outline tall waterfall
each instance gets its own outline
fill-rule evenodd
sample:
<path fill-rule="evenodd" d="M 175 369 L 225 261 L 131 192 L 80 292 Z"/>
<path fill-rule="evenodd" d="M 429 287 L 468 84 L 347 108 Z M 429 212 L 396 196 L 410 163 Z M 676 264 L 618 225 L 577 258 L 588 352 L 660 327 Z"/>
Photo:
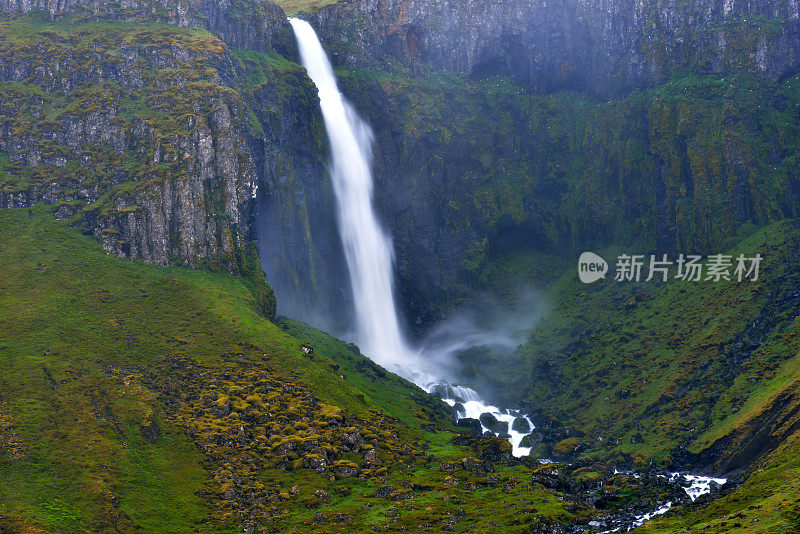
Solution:
<path fill-rule="evenodd" d="M 318 89 L 322 112 L 331 149 L 331 174 L 337 203 L 339 230 L 347 262 L 356 314 L 358 340 L 365 353 L 382 365 L 408 378 L 454 407 L 458 418 L 477 418 L 487 412 L 506 425 L 508 437 L 516 455 L 527 455 L 531 448 L 521 446 L 523 434 L 512 428 L 513 422 L 521 417 L 531 429 L 533 425 L 527 416 L 485 404 L 473 389 L 448 384 L 430 373 L 433 369 L 433 354 L 426 354 L 424 359 L 407 345 L 400 328 L 393 293 L 393 251 L 389 237 L 380 226 L 372 205 L 373 188 L 371 162 L 373 136 L 371 130 L 339 92 L 332 68 L 314 30 L 306 21 L 290 17 L 303 64 Z"/>
<path fill-rule="evenodd" d="M 339 230 L 346 257 L 355 306 L 358 341 L 365 353 L 383 365 L 394 366 L 410 364 L 413 356 L 402 335 L 396 312 L 393 290 L 393 251 L 390 239 L 381 227 L 372 206 L 373 184 L 371 162 L 373 136 L 369 127 L 360 117 L 339 91 L 333 70 L 314 30 L 308 22 L 294 18 L 289 18 L 296 37 L 303 65 L 318 89 L 322 112 L 331 149 L 331 175 L 337 202 Z"/>

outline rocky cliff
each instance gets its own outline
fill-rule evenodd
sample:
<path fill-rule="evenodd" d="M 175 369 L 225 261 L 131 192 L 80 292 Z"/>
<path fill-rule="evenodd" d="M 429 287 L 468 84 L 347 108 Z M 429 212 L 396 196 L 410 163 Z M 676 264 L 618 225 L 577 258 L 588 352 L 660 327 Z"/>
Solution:
<path fill-rule="evenodd" d="M 330 46 L 338 63 L 365 66 L 395 61 L 421 72 L 424 68 L 443 69 L 476 76 L 498 73 L 513 77 L 521 85 L 539 91 L 575 89 L 608 96 L 665 80 L 675 69 L 691 69 L 707 73 L 749 72 L 775 79 L 795 72 L 800 54 L 800 6 L 793 0 L 748 1 L 744 0 L 641 1 L 627 0 L 557 0 L 553 2 L 518 0 L 508 2 L 387 0 L 347 0 L 319 9 L 310 16 Z"/>
<path fill-rule="evenodd" d="M 121 2 L 113 2 L 93 0 L 71 0 L 63 1 L 41 0 L 1 0 L 0 5 L 0 17 L 14 18 L 30 13 L 44 14 L 52 21 L 64 20 L 73 17 L 72 21 L 102 20 L 132 23 L 163 23 L 185 28 L 202 28 L 208 30 L 233 48 L 248 48 L 261 51 L 277 50 L 282 53 L 293 53 L 295 49 L 290 29 L 282 10 L 273 2 L 266 0 L 224 0 L 220 1 L 202 0 L 190 3 L 179 0 L 129 0 Z"/>
<path fill-rule="evenodd" d="M 258 166 L 253 152 L 286 132 L 265 131 L 238 91 L 244 80 L 254 76 L 233 53 L 242 46 L 277 65 L 281 53 L 291 57 L 294 52 L 290 30 L 279 7 L 270 2 L 134 2 L 122 4 L 99 2 L 5 2 L 0 5 L 0 12 L 6 20 L 0 29 L 0 83 L 4 97 L 0 106 L 0 150 L 6 160 L 0 206 L 28 206 L 41 200 L 56 205 L 56 215 L 82 224 L 101 241 L 108 252 L 157 264 L 203 265 L 239 272 L 252 270 L 247 265 L 254 253 L 251 219 L 258 188 L 276 178 Z M 274 108 L 283 104 L 262 98 L 257 105 Z M 284 142 L 284 158 L 292 158 Z"/>
<path fill-rule="evenodd" d="M 305 14 L 317 28 L 339 68 L 342 88 L 376 131 L 376 199 L 381 216 L 391 229 L 398 255 L 398 285 L 410 322 L 424 326 L 440 309 L 491 280 L 494 259 L 521 252 L 568 255 L 621 242 L 648 251 L 693 250 L 707 252 L 722 250 L 748 227 L 794 215 L 798 189 L 794 160 L 798 140 L 791 125 L 797 118 L 794 75 L 798 48 L 798 6 L 785 2 L 600 3 L 596 2 L 344 2 Z"/>

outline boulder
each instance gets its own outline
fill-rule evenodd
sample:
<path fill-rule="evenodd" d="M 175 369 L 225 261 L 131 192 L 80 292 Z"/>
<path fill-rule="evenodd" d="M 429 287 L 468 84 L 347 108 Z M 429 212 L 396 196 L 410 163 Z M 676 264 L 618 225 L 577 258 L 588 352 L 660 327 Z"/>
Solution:
<path fill-rule="evenodd" d="M 532 428 L 529 422 L 525 418 L 521 417 L 517 417 L 513 422 L 511 427 L 513 431 L 520 433 L 526 434 L 531 432 Z"/>
<path fill-rule="evenodd" d="M 480 415 L 480 421 L 483 426 L 495 434 L 506 433 L 508 432 L 508 423 L 504 421 L 499 421 L 492 413 L 486 412 Z"/>

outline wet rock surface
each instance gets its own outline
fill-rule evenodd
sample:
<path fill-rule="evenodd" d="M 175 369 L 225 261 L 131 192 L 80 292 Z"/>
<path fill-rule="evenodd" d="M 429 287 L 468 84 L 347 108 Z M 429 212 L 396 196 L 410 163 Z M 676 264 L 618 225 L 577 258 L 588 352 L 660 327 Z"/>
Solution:
<path fill-rule="evenodd" d="M 665 79 L 673 68 L 689 67 L 715 73 L 743 70 L 776 79 L 793 71 L 800 51 L 799 6 L 774 0 L 757 3 L 721 3 L 710 0 L 629 3 L 588 0 L 542 3 L 519 0 L 491 4 L 472 0 L 446 1 L 400 1 L 348 0 L 317 10 L 311 17 L 326 41 L 336 62 L 368 67 L 384 61 L 397 61 L 419 72 L 427 66 L 473 75 L 504 74 L 535 90 L 546 91 L 565 89 L 614 94 Z M 751 25 L 758 19 L 764 25 L 756 30 Z M 367 21 L 362 25 L 350 24 L 355 18 Z"/>

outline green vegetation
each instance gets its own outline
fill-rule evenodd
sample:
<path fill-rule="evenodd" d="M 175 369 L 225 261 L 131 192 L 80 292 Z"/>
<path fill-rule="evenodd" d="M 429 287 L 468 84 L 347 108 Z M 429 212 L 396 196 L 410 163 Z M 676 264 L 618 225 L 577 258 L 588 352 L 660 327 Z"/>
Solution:
<path fill-rule="evenodd" d="M 457 235 L 466 232 L 472 239 L 460 269 L 449 271 L 437 298 L 446 301 L 492 283 L 492 259 L 520 253 L 556 254 L 567 257 L 614 244 L 647 251 L 658 249 L 713 253 L 728 249 L 738 241 L 737 230 L 744 225 L 761 225 L 800 214 L 788 191 L 796 191 L 797 155 L 800 151 L 800 77 L 773 82 L 746 75 L 720 77 L 678 72 L 668 83 L 605 102 L 581 94 L 534 95 L 502 77 L 474 80 L 439 72 L 415 77 L 398 68 L 388 68 L 379 72 L 339 68 L 342 87 L 381 135 L 391 133 L 402 175 L 420 173 L 448 177 L 448 198 L 426 199 L 442 217 L 445 231 Z"/>
<path fill-rule="evenodd" d="M 684 455 L 722 471 L 748 469 L 745 484 L 707 506 L 697 503 L 643 527 L 643 531 L 765 532 L 798 529 L 798 358 L 797 285 L 798 208 L 787 191 L 797 190 L 800 138 L 800 77 L 772 83 L 746 75 L 719 77 L 681 72 L 662 85 L 607 102 L 575 94 L 531 95 L 506 78 L 466 79 L 445 71 L 416 76 L 393 64 L 381 71 L 338 68 L 344 89 L 367 115 L 391 122 L 401 166 L 454 177 L 438 211 L 445 229 L 459 229 L 470 240 L 460 268 L 445 282 L 443 307 L 481 287 L 507 294 L 523 284 L 549 287 L 550 313 L 508 361 L 484 363 L 474 378 L 495 384 L 508 403 L 528 402 L 566 433 L 537 447 L 539 453 L 575 460 L 567 477 L 547 474 L 558 468 L 508 463 L 508 442 L 459 437 L 442 403 L 369 361 L 357 349 L 296 321 L 275 317 L 275 297 L 262 275 L 253 245 L 191 262 L 204 270 L 154 267 L 113 258 L 82 231 L 125 249 L 121 220 L 142 216 L 164 184 L 177 187 L 197 174 L 198 155 L 185 148 L 194 137 L 242 132 L 226 140 L 239 147 L 246 135 L 272 144 L 287 125 L 287 110 L 302 110 L 304 145 L 325 153 L 314 89 L 301 67 L 276 53 L 232 50 L 206 31 L 157 24 L 88 21 L 82 14 L 54 22 L 33 16 L 0 22 L 0 62 L 31 69 L 24 82 L 0 82 L 0 124 L 24 146 L 12 157 L 0 152 L 0 194 L 47 190 L 60 199 L 55 206 L 0 211 L 0 392 L 0 531 L 238 532 L 264 524 L 267 531 L 442 530 L 528 531 L 554 523 L 579 523 L 642 501 L 666 500 L 659 487 L 644 493 L 634 478 L 613 474 L 613 465 L 668 465 Z M 573 254 L 590 247 L 606 257 L 658 249 L 765 256 L 758 283 L 578 284 L 574 272 Z M 772 19 L 755 18 L 724 27 L 749 51 L 757 34 L 782 30 Z M 204 219 L 232 234 L 222 188 L 205 186 Z M 233 14 L 245 24 L 260 20 L 265 5 L 248 0 L 234 3 Z M 75 141 L 67 132 L 80 121 L 91 121 L 110 138 Z M 53 59 L 79 84 L 62 87 L 44 74 Z M 574 490 L 600 487 L 605 511 L 574 498 Z M 280 4 L 290 13 L 315 9 L 328 1 L 288 0 Z M 128 78 L 96 80 L 92 72 L 130 72 L 129 50 L 138 54 Z M 275 164 L 293 181 L 291 162 L 281 156 Z M 305 205 L 301 212 L 309 248 L 313 248 Z M 246 173 L 247 153 L 233 157 Z"/>
<path fill-rule="evenodd" d="M 339 0 L 278 0 L 276 3 L 282 8 L 287 15 L 295 15 L 302 12 L 311 12 L 321 7 L 335 3 Z"/>
<path fill-rule="evenodd" d="M 605 281 L 587 286 L 579 283 L 572 264 L 561 266 L 567 272 L 559 278 L 548 296 L 553 310 L 533 329 L 529 342 L 512 355 L 512 373 L 501 373 L 498 380 L 545 412 L 578 430 L 584 448 L 618 456 L 616 461 L 646 464 L 652 460 L 668 462 L 670 453 L 679 445 L 699 454 L 719 438 L 742 428 L 774 403 L 781 393 L 794 388 L 797 347 L 793 310 L 794 250 L 800 237 L 793 222 L 779 222 L 755 232 L 726 253 L 764 256 L 759 281 L 638 283 L 613 282 L 613 259 L 620 253 L 637 253 L 635 249 L 610 248 L 598 252 L 610 260 L 612 272 Z M 509 278 L 496 277 L 499 287 L 522 280 L 535 285 L 537 273 L 524 270 L 525 262 L 514 256 L 496 264 L 493 272 L 510 274 Z"/>
<path fill-rule="evenodd" d="M 506 404 L 528 403 L 553 423 L 553 435 L 568 426 L 571 437 L 556 438 L 537 452 L 571 459 L 582 454 L 630 466 L 668 465 L 688 459 L 724 472 L 744 470 L 745 485 L 707 507 L 702 502 L 648 526 L 656 532 L 685 532 L 689 526 L 711 532 L 785 532 L 797 527 L 797 509 L 790 502 L 800 489 L 794 481 L 798 387 L 797 258 L 797 209 L 787 192 L 796 190 L 797 155 L 800 151 L 800 77 L 773 83 L 746 75 L 720 77 L 678 72 L 668 83 L 607 102 L 575 94 L 531 95 L 504 78 L 469 80 L 440 72 L 418 77 L 392 68 L 379 72 L 340 68 L 342 85 L 367 116 L 382 118 L 381 109 L 398 109 L 390 118 L 401 122 L 395 144 L 403 148 L 398 160 L 418 172 L 437 172 L 447 162 L 446 176 L 455 177 L 441 208 L 447 228 L 469 228 L 475 238 L 438 304 L 451 307 L 476 288 L 491 288 L 502 298 L 526 286 L 544 288 L 551 311 L 532 331 L 529 342 L 501 362 L 486 355 L 467 378 L 495 390 Z M 759 282 L 631 283 L 602 282 L 586 287 L 575 276 L 575 261 L 582 250 L 595 250 L 609 260 L 622 253 L 649 254 L 656 250 L 690 253 L 762 254 L 764 258 Z M 477 361 L 472 353 L 463 355 L 465 363 Z M 377 122 L 378 132 L 391 127 Z"/>
<path fill-rule="evenodd" d="M 74 17 L 54 22 L 30 14 L 18 19 L 0 22 L 0 61 L 28 71 L 25 82 L 1 82 L 0 124 L 21 143 L 11 162 L 5 159 L 0 174 L 0 189 L 5 193 L 51 194 L 60 199 L 61 216 L 99 236 L 107 247 L 122 253 L 140 246 L 134 234 L 119 231 L 132 225 L 130 215 L 143 226 L 163 194 L 182 188 L 206 164 L 199 140 L 211 136 L 219 148 L 230 138 L 235 147 L 245 138 L 244 121 L 253 115 L 242 102 L 236 91 L 221 84 L 219 68 L 231 68 L 226 44 L 204 30 L 184 28 L 155 23 L 94 22 L 75 24 Z M 206 217 L 213 220 L 219 242 L 210 248 L 231 249 L 238 243 L 228 214 L 242 199 L 232 199 L 225 188 L 204 188 Z M 205 266 L 231 272 L 241 269 L 248 252 L 239 247 L 228 254 L 204 255 L 203 250 L 180 250 L 177 235 L 170 235 L 170 254 L 182 256 L 175 263 Z M 246 150 L 232 155 L 235 164 L 224 179 L 241 183 L 250 171 Z M 48 73 L 51 61 L 59 61 L 62 66 L 58 80 Z M 101 80 L 91 73 L 116 73 Z M 133 51 L 138 58 L 131 63 L 126 59 Z M 253 130 L 260 131 L 260 125 L 254 120 Z M 77 83 L 63 83 L 64 79 L 81 81 Z"/>
<path fill-rule="evenodd" d="M 708 534 L 794 532 L 800 529 L 800 507 L 797 501 L 797 495 L 800 488 L 798 481 L 800 474 L 800 435 L 795 433 L 752 470 L 752 475 L 733 494 L 719 498 L 706 506 L 696 506 L 679 509 L 667 518 L 650 522 L 635 532 L 645 533 L 684 533 L 691 529 Z"/>
<path fill-rule="evenodd" d="M 443 525 L 525 531 L 536 522 L 586 520 L 590 512 L 581 507 L 565 512 L 563 502 L 548 489 L 529 487 L 530 469 L 506 468 L 477 459 L 463 464 L 462 459 L 484 454 L 506 454 L 507 443 L 454 444 L 443 404 L 369 362 L 346 345 L 301 324 L 285 320 L 282 328 L 265 319 L 247 282 L 232 276 L 174 267 L 163 269 L 111 257 L 92 239 L 52 217 L 49 207 L 0 211 L 0 268 L 4 274 L 0 299 L 0 351 L 2 402 L 0 406 L 0 526 L 12 531 L 80 532 L 84 531 L 159 532 L 233 532 L 256 521 L 276 530 L 319 528 L 329 532 L 352 532 L 355 525 L 408 529 L 426 522 L 433 531 Z M 328 456 L 329 466 L 322 473 L 315 460 Z"/>

